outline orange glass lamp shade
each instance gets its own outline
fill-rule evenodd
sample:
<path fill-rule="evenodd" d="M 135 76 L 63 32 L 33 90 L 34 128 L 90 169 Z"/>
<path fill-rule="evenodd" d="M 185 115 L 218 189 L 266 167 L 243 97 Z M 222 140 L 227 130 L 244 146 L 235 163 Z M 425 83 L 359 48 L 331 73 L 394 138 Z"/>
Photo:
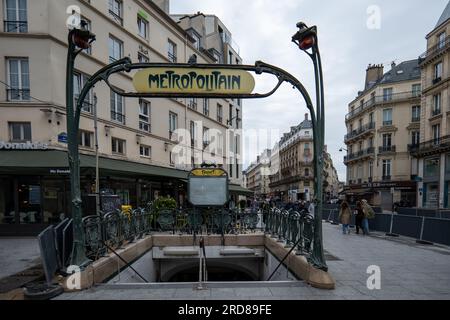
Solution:
<path fill-rule="evenodd" d="M 77 47 L 81 48 L 82 49 L 88 49 L 90 46 L 89 39 L 88 37 L 84 37 L 77 33 L 76 32 L 73 36 L 73 41 Z"/>
<path fill-rule="evenodd" d="M 307 50 L 313 47 L 315 43 L 315 40 L 313 35 L 310 35 L 301 40 L 299 44 L 299 48 L 303 50 Z"/>

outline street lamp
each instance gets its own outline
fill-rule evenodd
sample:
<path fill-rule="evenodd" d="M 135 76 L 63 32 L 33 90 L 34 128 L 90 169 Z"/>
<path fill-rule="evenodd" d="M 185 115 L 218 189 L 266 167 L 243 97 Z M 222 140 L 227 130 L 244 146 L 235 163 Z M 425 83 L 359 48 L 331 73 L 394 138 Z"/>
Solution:
<path fill-rule="evenodd" d="M 87 264 L 90 260 L 86 257 L 84 248 L 85 240 L 84 231 L 82 227 L 81 193 L 80 188 L 80 172 L 79 159 L 78 136 L 81 106 L 84 101 L 78 101 L 76 109 L 74 107 L 73 76 L 75 60 L 78 55 L 84 50 L 90 47 L 93 41 L 95 41 L 95 35 L 85 28 L 87 24 L 83 21 L 80 23 L 81 29 L 75 28 L 69 31 L 68 40 L 69 45 L 67 59 L 66 82 L 66 113 L 68 144 L 68 157 L 70 173 L 71 193 L 71 210 L 73 222 L 73 246 L 71 258 L 71 264 L 81 267 Z"/>
<path fill-rule="evenodd" d="M 292 38 L 293 42 L 312 59 L 314 67 L 316 91 L 316 115 L 315 120 L 312 116 L 313 127 L 314 151 L 315 184 L 314 189 L 315 189 L 316 205 L 314 224 L 314 242 L 313 251 L 310 259 L 314 266 L 325 271 L 328 270 L 324 256 L 323 248 L 322 227 L 323 189 L 323 174 L 322 176 L 324 161 L 323 153 L 324 147 L 325 124 L 324 113 L 324 99 L 323 76 L 321 60 L 318 44 L 317 30 L 316 26 L 308 27 L 303 21 L 296 24 L 298 29 Z"/>

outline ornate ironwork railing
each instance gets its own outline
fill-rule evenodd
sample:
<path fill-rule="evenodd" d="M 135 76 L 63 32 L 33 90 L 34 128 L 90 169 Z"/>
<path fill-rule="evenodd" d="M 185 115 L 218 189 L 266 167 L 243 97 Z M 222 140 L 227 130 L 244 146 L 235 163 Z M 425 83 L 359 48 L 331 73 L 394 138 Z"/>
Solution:
<path fill-rule="evenodd" d="M 304 210 L 300 212 L 289 210 L 283 210 L 278 208 L 274 208 L 269 210 L 265 210 L 263 213 L 265 224 L 264 228 L 266 234 L 270 234 L 272 237 L 277 238 L 279 242 L 284 242 L 286 247 L 291 247 L 295 245 L 297 254 L 302 255 L 307 255 L 311 253 L 313 248 L 313 240 L 314 228 L 313 224 L 314 218 L 308 211 Z"/>

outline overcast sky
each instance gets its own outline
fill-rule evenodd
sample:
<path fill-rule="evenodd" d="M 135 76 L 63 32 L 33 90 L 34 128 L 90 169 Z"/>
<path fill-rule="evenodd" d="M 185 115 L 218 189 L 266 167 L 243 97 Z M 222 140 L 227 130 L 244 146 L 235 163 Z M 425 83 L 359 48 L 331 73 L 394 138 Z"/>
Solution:
<path fill-rule="evenodd" d="M 326 108 L 326 142 L 341 181 L 345 181 L 344 153 L 339 152 L 340 147 L 345 147 L 343 140 L 346 131 L 344 119 L 347 112 L 348 103 L 353 100 L 364 85 L 365 71 L 368 64 L 385 64 L 385 72 L 389 70 L 392 61 L 399 62 L 416 58 L 426 50 L 425 36 L 433 29 L 449 0 L 369 0 L 342 0 L 338 1 L 326 0 L 322 1 L 306 0 L 171 0 L 171 13 L 175 14 L 200 12 L 217 15 L 232 33 L 233 39 L 238 45 L 245 64 L 252 64 L 258 60 L 279 66 L 297 77 L 314 97 L 314 76 L 310 59 L 291 43 L 291 37 L 296 31 L 296 22 L 303 21 L 309 25 L 317 25 L 324 71 Z M 298 93 L 286 85 L 270 98 L 244 101 L 243 108 L 243 129 L 270 129 L 281 134 L 302 121 L 307 110 Z M 245 147 L 245 165 L 257 158 L 256 150 Z M 257 151 L 261 152 L 267 145 L 260 144 Z M 377 9 L 381 19 L 377 20 Z"/>

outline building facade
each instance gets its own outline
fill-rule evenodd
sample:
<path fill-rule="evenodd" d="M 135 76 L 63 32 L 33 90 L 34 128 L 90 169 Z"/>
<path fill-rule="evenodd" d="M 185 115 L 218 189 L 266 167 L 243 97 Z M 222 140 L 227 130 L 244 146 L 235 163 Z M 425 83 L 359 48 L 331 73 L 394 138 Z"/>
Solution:
<path fill-rule="evenodd" d="M 422 86 L 420 143 L 413 145 L 411 149 L 411 154 L 414 158 L 418 177 L 417 206 L 429 208 L 449 208 L 450 188 L 450 120 L 449 116 L 450 112 L 450 2 L 442 14 L 433 30 L 426 36 L 427 44 L 427 51 L 418 58 L 422 74 L 421 80 Z"/>
<path fill-rule="evenodd" d="M 415 171 L 409 151 L 408 145 L 417 144 L 420 138 L 421 107 L 420 105 L 421 89 L 420 70 L 417 59 L 398 64 L 392 63 L 390 71 L 385 73 L 383 65 L 369 65 L 366 71 L 365 87 L 349 105 L 345 120 L 347 131 L 344 141 L 347 147 L 347 154 L 344 158 L 344 162 L 347 167 L 347 185 L 345 193 L 350 201 L 365 198 L 373 205 L 381 206 L 385 209 L 392 209 L 393 202 L 404 200 L 414 204 L 416 195 Z"/>
<path fill-rule="evenodd" d="M 270 178 L 270 189 L 271 193 L 274 197 L 286 202 L 290 201 L 309 200 L 314 196 L 313 145 L 313 138 L 312 123 L 308 118 L 308 114 L 305 114 L 305 119 L 298 126 L 292 127 L 289 133 L 285 133 L 278 143 L 279 151 L 279 172 L 271 172 Z"/>
<path fill-rule="evenodd" d="M 81 18 L 87 22 L 87 28 L 97 35 L 94 44 L 77 57 L 74 79 L 75 100 L 88 78 L 101 68 L 127 55 L 134 62 L 185 63 L 195 54 L 199 63 L 240 63 L 241 59 L 232 46 L 229 31 L 223 48 L 208 39 L 222 37 L 226 29 L 217 17 L 208 16 L 213 23 L 205 22 L 205 33 L 190 30 L 186 24 L 169 16 L 169 1 L 70 0 L 2 0 L 0 15 L 4 22 L 0 27 L 0 167 L 0 233 L 17 234 L 33 233 L 51 223 L 57 223 L 62 217 L 70 215 L 70 193 L 67 156 L 67 142 L 65 108 L 65 78 L 68 28 L 65 24 L 70 14 L 64 15 L 70 6 L 75 5 L 80 9 Z M 242 177 L 240 163 L 242 143 L 240 135 L 229 129 L 242 129 L 241 102 L 228 99 L 140 99 L 126 98 L 116 94 L 102 82 L 95 87 L 84 102 L 80 123 L 81 180 L 84 205 L 88 204 L 95 185 L 95 163 L 94 110 L 98 116 L 100 192 L 118 194 L 125 205 L 141 206 L 161 195 L 172 195 L 180 204 L 186 204 L 186 179 L 188 170 L 205 162 L 213 162 L 229 171 L 232 194 L 241 192 Z M 122 91 L 133 92 L 132 73 L 121 73 L 110 77 L 111 85 Z M 191 139 L 180 139 L 180 128 L 190 134 Z M 99 101 L 94 109 L 94 94 Z M 85 206 L 84 213 L 89 213 L 89 208 Z"/>
<path fill-rule="evenodd" d="M 339 178 L 335 167 L 334 167 L 332 159 L 330 153 L 327 152 L 327 147 L 325 144 L 325 149 L 323 154 L 324 158 L 323 178 L 324 176 L 323 185 L 324 183 L 323 189 L 324 201 L 328 202 L 333 199 L 337 199 L 340 191 L 340 185 Z"/>
<path fill-rule="evenodd" d="M 250 164 L 250 166 L 246 169 L 244 173 L 246 182 L 246 188 L 252 192 L 254 199 L 259 200 L 265 200 L 270 192 L 269 185 L 270 181 L 269 178 L 270 174 L 271 158 L 271 149 L 266 149 L 257 158 L 256 162 Z"/>

